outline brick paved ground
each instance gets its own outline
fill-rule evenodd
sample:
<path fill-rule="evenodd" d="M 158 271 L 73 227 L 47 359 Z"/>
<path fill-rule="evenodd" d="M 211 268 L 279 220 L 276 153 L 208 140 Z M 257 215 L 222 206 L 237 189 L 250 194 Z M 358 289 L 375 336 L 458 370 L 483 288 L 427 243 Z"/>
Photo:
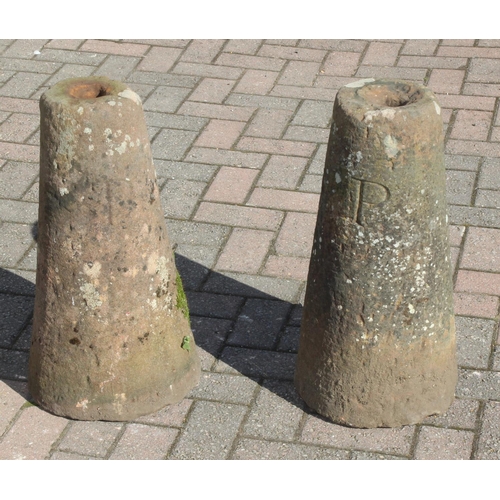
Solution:
<path fill-rule="evenodd" d="M 0 40 L 0 459 L 500 459 L 500 354 L 499 321 L 500 273 L 500 40 Z M 460 374 L 455 401 L 446 415 L 429 418 L 423 424 L 394 429 L 354 430 L 329 423 L 307 410 L 294 392 L 292 382 L 299 325 L 333 101 L 340 86 L 363 77 L 391 77 L 409 79 L 431 86 L 442 106 L 446 133 L 446 156 Z M 34 226 L 37 216 L 39 135 L 38 99 L 45 89 L 65 77 L 104 75 L 127 82 L 143 99 L 170 237 L 176 245 L 177 263 L 186 285 L 203 369 L 200 385 L 181 403 L 131 423 L 79 422 L 53 416 L 30 404 L 25 382 L 32 316 L 36 260 Z"/>

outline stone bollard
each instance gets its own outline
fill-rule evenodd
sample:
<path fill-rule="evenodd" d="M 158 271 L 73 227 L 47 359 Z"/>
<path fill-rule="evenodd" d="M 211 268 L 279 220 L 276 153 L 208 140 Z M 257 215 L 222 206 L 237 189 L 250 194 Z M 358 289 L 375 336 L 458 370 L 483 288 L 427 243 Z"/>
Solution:
<path fill-rule="evenodd" d="M 127 421 L 180 401 L 199 380 L 200 365 L 189 323 L 187 304 L 167 234 L 141 101 L 138 95 L 121 83 L 102 77 L 63 80 L 44 93 L 40 100 L 41 123 L 40 193 L 38 239 L 38 257 L 33 335 L 29 365 L 29 390 L 39 406 L 55 414 L 81 420 Z"/>
<path fill-rule="evenodd" d="M 295 380 L 299 394 L 312 409 L 337 423 L 361 428 L 392 427 L 421 422 L 427 416 L 444 412 L 453 401 L 457 375 L 450 257 L 449 252 L 442 123 L 439 106 L 430 90 L 422 86 L 400 81 L 365 79 L 341 88 L 336 97 L 305 299 Z"/>

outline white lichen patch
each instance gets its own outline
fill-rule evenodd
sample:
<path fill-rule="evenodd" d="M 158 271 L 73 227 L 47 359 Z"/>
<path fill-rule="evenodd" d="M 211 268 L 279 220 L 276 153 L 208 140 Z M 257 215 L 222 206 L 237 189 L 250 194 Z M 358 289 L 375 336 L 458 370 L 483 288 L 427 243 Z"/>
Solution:
<path fill-rule="evenodd" d="M 87 127 L 85 127 L 84 132 L 86 134 L 91 134 L 92 130 L 91 128 Z"/>
<path fill-rule="evenodd" d="M 102 305 L 102 301 L 98 291 L 91 283 L 86 283 L 79 288 L 82 292 L 82 297 L 86 304 L 90 309 L 95 309 Z"/>
<path fill-rule="evenodd" d="M 61 188 L 59 188 L 59 192 L 61 196 L 63 196 L 69 193 L 69 190 L 65 187 Z"/>
<path fill-rule="evenodd" d="M 364 86 L 366 84 L 375 81 L 375 79 L 373 78 L 364 78 L 366 79 L 361 79 L 350 83 L 345 85 L 345 87 L 352 88 L 360 88 Z"/>
<path fill-rule="evenodd" d="M 386 155 L 390 158 L 394 158 L 398 155 L 399 151 L 398 144 L 396 139 L 390 135 L 387 135 L 384 139 L 383 141 L 385 148 Z"/>
<path fill-rule="evenodd" d="M 125 141 L 123 141 L 119 147 L 115 148 L 115 152 L 116 150 L 120 155 L 124 153 L 126 150 L 127 146 L 127 142 Z"/>
<path fill-rule="evenodd" d="M 107 104 L 111 106 L 115 106 L 116 104 L 116 102 L 114 101 L 107 101 Z"/>
<path fill-rule="evenodd" d="M 142 102 L 140 98 L 135 92 L 128 88 L 123 91 L 118 93 L 118 96 L 126 98 L 131 100 L 141 107 L 142 103 Z"/>
<path fill-rule="evenodd" d="M 88 147 L 89 151 L 93 151 L 94 149 L 94 145 L 90 144 Z"/>
<path fill-rule="evenodd" d="M 436 110 L 436 112 L 439 116 L 441 113 L 441 109 L 439 105 L 438 106 L 437 102 L 433 101 L 434 106 Z"/>
<path fill-rule="evenodd" d="M 77 110 L 78 114 L 82 115 L 84 111 L 83 107 L 80 106 Z"/>
<path fill-rule="evenodd" d="M 78 408 L 87 409 L 88 403 L 89 402 L 88 399 L 84 399 L 78 402 L 77 401 L 76 408 Z"/>
<path fill-rule="evenodd" d="M 341 178 L 339 174 L 340 173 L 335 173 L 335 180 L 338 185 L 341 181 Z"/>
<path fill-rule="evenodd" d="M 100 262 L 96 261 L 92 263 L 85 263 L 83 266 L 83 271 L 85 274 L 93 279 L 97 279 L 99 277 L 102 266 Z"/>

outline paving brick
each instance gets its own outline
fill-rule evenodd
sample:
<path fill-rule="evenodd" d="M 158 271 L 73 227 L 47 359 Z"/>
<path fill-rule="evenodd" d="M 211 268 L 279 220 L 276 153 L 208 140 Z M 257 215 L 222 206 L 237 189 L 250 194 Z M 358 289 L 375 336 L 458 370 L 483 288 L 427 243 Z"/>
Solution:
<path fill-rule="evenodd" d="M 190 40 L 188 39 L 123 39 L 124 42 L 136 43 L 150 45 L 155 45 L 167 47 L 174 47 L 183 48 L 189 44 Z"/>
<path fill-rule="evenodd" d="M 473 46 L 476 40 L 472 39 L 443 39 L 441 42 L 442 45 L 459 46 Z"/>
<path fill-rule="evenodd" d="M 235 83 L 234 80 L 230 80 L 210 78 L 204 78 L 190 96 L 188 100 L 215 103 L 221 104 L 231 91 Z"/>
<path fill-rule="evenodd" d="M 51 49 L 44 48 L 41 52 L 41 54 L 37 56 L 37 60 L 50 61 L 58 63 L 66 63 L 99 66 L 107 56 L 104 54 L 90 53 L 86 52 Z"/>
<path fill-rule="evenodd" d="M 419 460 L 469 460 L 471 455 L 474 436 L 472 432 L 460 430 L 437 428 L 423 426 L 420 431 L 417 445 L 415 453 L 415 458 Z"/>
<path fill-rule="evenodd" d="M 122 81 L 127 80 L 128 76 L 134 69 L 140 61 L 140 58 L 136 57 L 128 57 L 117 55 L 110 55 L 97 70 L 94 74 L 97 76 L 106 76 L 111 79 Z"/>
<path fill-rule="evenodd" d="M 498 313 L 498 309 L 499 301 L 498 297 L 486 295 L 482 295 L 463 293 L 455 293 L 454 298 L 455 314 L 466 316 L 471 316 L 487 318 L 495 318 Z"/>
<path fill-rule="evenodd" d="M 216 372 L 229 373 L 240 373 L 245 376 L 252 377 L 276 378 L 283 380 L 293 380 L 294 373 L 295 369 L 296 355 L 292 353 L 278 352 L 237 347 L 225 347 L 214 368 Z"/>
<path fill-rule="evenodd" d="M 31 225 L 4 222 L 1 227 L 2 237 L 0 240 L 0 266 L 7 267 L 12 267 L 24 254 L 31 244 L 33 239 L 31 229 Z"/>
<path fill-rule="evenodd" d="M 0 348 L 0 378 L 12 380 L 27 381 L 28 365 L 28 361 L 29 353 L 12 349 L 9 350 Z"/>
<path fill-rule="evenodd" d="M 39 183 L 35 182 L 25 194 L 22 199 L 25 201 L 38 203 L 39 199 Z"/>
<path fill-rule="evenodd" d="M 235 228 L 217 262 L 215 269 L 241 272 L 256 273 L 259 269 L 268 251 L 271 241 L 274 236 L 272 232 L 259 230 L 249 229 Z"/>
<path fill-rule="evenodd" d="M 5 460 L 38 460 L 47 458 L 52 446 L 66 426 L 68 422 L 66 419 L 52 415 L 41 410 L 35 406 L 31 406 L 23 410 L 21 414 L 14 424 L 0 442 L 0 459 Z"/>
<path fill-rule="evenodd" d="M 281 109 L 264 109 L 260 108 L 256 113 L 245 132 L 245 135 L 255 137 L 280 138 L 290 120 L 292 115 L 292 111 Z"/>
<path fill-rule="evenodd" d="M 322 49 L 328 50 L 343 51 L 349 51 L 362 52 L 366 46 L 367 42 L 360 40 L 353 40 L 341 39 L 337 40 L 333 39 L 311 39 L 307 40 L 300 40 L 298 47 L 306 47 Z"/>
<path fill-rule="evenodd" d="M 496 190 L 483 190 L 479 189 L 477 192 L 475 202 L 475 206 L 482 207 L 487 207 L 496 208 L 500 206 L 500 192 Z"/>
<path fill-rule="evenodd" d="M 196 181 L 182 180 L 173 179 L 167 181 L 161 192 L 161 203 L 166 217 L 172 217 L 182 219 L 189 219 L 195 208 L 202 193 L 205 188 L 205 183 Z"/>
<path fill-rule="evenodd" d="M 248 137 L 244 137 L 237 143 L 237 147 L 239 150 L 246 151 L 263 152 L 272 154 L 296 156 L 309 157 L 313 152 L 315 148 L 315 144 L 313 143 L 275 139 Z"/>
<path fill-rule="evenodd" d="M 499 295 L 500 285 L 500 274 L 485 272 L 479 272 L 463 270 L 460 270 L 457 275 L 455 290 L 458 292 L 465 292 L 482 294 Z"/>
<path fill-rule="evenodd" d="M 486 271 L 500 272 L 500 229 L 470 227 L 467 235 L 464 248 L 464 251 L 461 262 L 461 267 Z"/>
<path fill-rule="evenodd" d="M 316 218 L 316 214 L 310 214 L 291 212 L 287 214 L 275 244 L 276 252 L 280 255 L 309 258 L 312 247 Z"/>
<path fill-rule="evenodd" d="M 212 119 L 195 142 L 195 146 L 202 147 L 208 147 L 226 149 L 230 149 L 236 141 L 242 132 L 246 124 L 246 122 L 225 120 L 220 120 Z"/>
<path fill-rule="evenodd" d="M 326 54 L 326 50 L 321 50 L 287 46 L 282 46 L 267 44 L 263 44 L 258 53 L 259 56 L 264 56 L 303 61 L 312 61 L 321 62 Z"/>
<path fill-rule="evenodd" d="M 431 416 L 425 419 L 423 423 L 441 427 L 450 427 L 475 430 L 477 417 L 479 407 L 479 402 L 474 400 L 460 399 L 455 399 L 448 410 L 444 414 Z"/>
<path fill-rule="evenodd" d="M 306 281 L 309 267 L 309 259 L 305 258 L 288 256 L 280 256 L 270 255 L 267 261 L 264 269 L 263 274 L 267 275 Z"/>
<path fill-rule="evenodd" d="M 475 177 L 476 176 L 475 172 L 447 170 L 446 175 L 447 198 L 448 204 L 470 205 L 471 203 L 474 185 Z"/>
<path fill-rule="evenodd" d="M 203 372 L 201 376 L 199 385 L 191 391 L 190 397 L 213 401 L 219 401 L 225 403 L 242 404 L 247 405 L 251 403 L 258 386 L 256 381 L 240 375 L 235 375 L 220 373 L 213 373 Z"/>
<path fill-rule="evenodd" d="M 181 160 L 195 139 L 197 135 L 195 132 L 189 131 L 164 129 L 155 138 L 152 143 L 153 158 L 157 158 L 171 160 Z"/>
<path fill-rule="evenodd" d="M 189 399 L 185 399 L 176 404 L 166 406 L 158 411 L 148 415 L 137 418 L 134 422 L 159 426 L 176 427 L 183 427 L 184 424 L 193 401 Z"/>
<path fill-rule="evenodd" d="M 0 220 L 21 223 L 30 223 L 34 224 L 37 220 L 38 212 L 38 207 L 36 203 L 31 203 L 23 201 L 0 199 Z"/>
<path fill-rule="evenodd" d="M 306 100 L 301 105 L 292 122 L 293 125 L 304 125 L 310 127 L 317 127 L 324 128 L 329 127 L 331 121 L 333 109 L 332 105 L 328 103 Z"/>
<path fill-rule="evenodd" d="M 148 125 L 152 127 L 169 128 L 183 130 L 190 130 L 199 132 L 205 127 L 209 120 L 205 118 L 182 116 L 153 112 L 149 111 L 145 111 L 145 118 Z"/>
<path fill-rule="evenodd" d="M 14 59 L 0 57 L 0 62 L 3 71 L 18 71 L 32 73 L 45 73 L 47 78 L 60 68 L 63 64 L 60 62 L 51 62 L 38 60 Z M 75 61 L 67 61 L 71 63 Z"/>
<path fill-rule="evenodd" d="M 273 300 L 266 300 L 249 298 L 244 305 L 232 331 L 227 340 L 227 344 L 245 347 L 250 347 L 270 349 L 274 346 L 281 330 L 284 325 L 291 307 L 290 303 Z"/>
<path fill-rule="evenodd" d="M 13 381 L 0 381 L 0 438 L 10 425 L 14 418 L 26 402 L 27 392 L 26 383 Z"/>
<path fill-rule="evenodd" d="M 78 49 L 80 45 L 84 42 L 84 39 L 53 39 L 46 43 L 45 47 L 49 48 L 60 49 L 74 50 Z"/>
<path fill-rule="evenodd" d="M 402 44 L 379 42 L 371 42 L 367 51 L 361 63 L 365 65 L 390 66 L 394 66 Z"/>
<path fill-rule="evenodd" d="M 425 64 L 422 68 L 406 67 L 392 67 L 368 65 L 364 65 L 359 67 L 355 75 L 358 78 L 382 78 L 403 79 L 423 83 L 427 73 L 427 67 Z"/>
<path fill-rule="evenodd" d="M 178 74 L 199 76 L 216 78 L 231 79 L 235 80 L 239 78 L 244 71 L 242 68 L 236 67 L 215 66 L 211 64 L 180 62 L 176 64 L 176 65 L 173 71 Z"/>
<path fill-rule="evenodd" d="M 261 187 L 291 189 L 293 190 L 296 186 L 307 164 L 307 159 L 303 158 L 286 156 L 273 155 L 263 170 L 257 182 L 257 186 Z"/>
<path fill-rule="evenodd" d="M 456 323 L 457 349 L 457 361 L 460 367 L 471 367 L 479 369 L 487 369 L 495 327 L 495 323 L 493 320 L 456 316 Z"/>
<path fill-rule="evenodd" d="M 241 68 L 245 68 L 263 70 L 280 71 L 285 63 L 285 60 L 269 57 L 263 57 L 248 55 L 223 53 L 215 61 L 216 65 L 231 66 Z"/>
<path fill-rule="evenodd" d="M 186 97 L 190 92 L 190 89 L 178 87 L 170 87 L 160 86 L 153 92 L 149 98 L 145 101 L 143 106 L 146 111 L 150 110 L 153 111 L 171 113 L 175 112 L 183 102 Z"/>
<path fill-rule="evenodd" d="M 0 126 L 0 141 L 5 141 L 21 143 L 23 142 L 38 128 L 40 121 L 37 116 L 29 114 L 22 114 L 14 113 L 7 118 Z"/>
<path fill-rule="evenodd" d="M 300 183 L 299 191 L 321 193 L 322 183 L 322 176 L 316 175 L 312 175 L 306 174 L 303 179 L 301 185 Z"/>
<path fill-rule="evenodd" d="M 476 141 L 465 141 L 452 139 L 448 139 L 445 149 L 446 153 L 451 154 L 469 155 L 478 156 L 485 156 L 500 157 L 500 145 L 496 143 L 491 143 Z"/>
<path fill-rule="evenodd" d="M 33 95 L 36 90 L 47 80 L 47 75 L 42 74 L 18 72 L 7 82 L 0 87 L 0 95 L 5 96 L 12 97 L 27 98 Z"/>
<path fill-rule="evenodd" d="M 420 40 L 408 40 L 404 45 L 401 51 L 401 54 L 412 55 L 434 55 L 434 54 L 440 40 L 434 39 L 422 39 Z"/>
<path fill-rule="evenodd" d="M 300 99 L 282 97 L 278 97 L 267 95 L 256 95 L 232 93 L 226 100 L 226 104 L 233 104 L 237 106 L 245 106 L 257 108 L 272 109 L 278 109 L 287 110 L 294 112 L 300 104 Z M 278 88 L 280 86 L 276 86 L 274 89 Z"/>
<path fill-rule="evenodd" d="M 35 51 L 42 49 L 48 40 L 46 39 L 19 39 L 21 40 L 16 40 L 6 49 L 2 55 L 3 57 L 22 58 L 29 58 L 33 57 Z"/>
<path fill-rule="evenodd" d="M 408 460 L 408 458 L 404 457 L 378 453 L 363 452 L 357 451 L 352 451 L 350 460 Z"/>
<path fill-rule="evenodd" d="M 292 210 L 316 213 L 319 201 L 319 195 L 312 193 L 302 193 L 294 191 L 288 191 L 272 189 L 255 188 L 247 205 L 267 207 L 286 210 Z"/>
<path fill-rule="evenodd" d="M 171 454 L 169 458 L 176 460 L 182 459 L 193 460 L 218 460 L 226 458 L 235 439 L 241 422 L 247 410 L 246 406 L 216 403 L 208 401 L 197 401 L 191 413 L 186 427 Z"/>
<path fill-rule="evenodd" d="M 135 71 L 128 76 L 127 81 L 131 83 L 143 84 L 147 84 L 155 86 L 179 87 L 194 88 L 201 78 L 196 76 L 181 75 L 177 75 L 169 73 L 162 73 L 147 71 Z"/>
<path fill-rule="evenodd" d="M 500 459 L 500 402 L 494 401 L 488 401 L 485 406 L 483 419 L 483 423 L 478 444 L 478 448 L 475 457 L 476 459 L 485 460 L 496 460 Z"/>
<path fill-rule="evenodd" d="M 10 347 L 17 336 L 26 325 L 33 313 L 33 308 L 34 304 L 33 297 L 29 296 L 0 294 L 0 346 L 6 348 Z"/>
<path fill-rule="evenodd" d="M 489 158 L 484 161 L 479 178 L 478 182 L 478 186 L 488 189 L 493 189 L 500 190 L 500 160 L 493 158 Z"/>
<path fill-rule="evenodd" d="M 273 441 L 268 441 L 252 439 L 240 439 L 231 458 L 235 460 L 349 460 L 349 452 L 347 451 L 321 447 Z"/>
<path fill-rule="evenodd" d="M 445 164 L 447 169 L 460 170 L 464 170 L 477 171 L 479 167 L 480 159 L 479 157 L 468 156 L 456 155 L 445 155 Z"/>
<path fill-rule="evenodd" d="M 335 93 L 329 88 L 321 88 L 318 86 L 312 87 L 308 87 L 293 85 L 276 85 L 270 93 L 271 96 L 279 96 L 300 99 L 321 100 L 328 101 L 333 103 L 335 99 Z"/>
<path fill-rule="evenodd" d="M 169 237 L 172 243 L 195 245 L 202 245 L 212 247 L 220 247 L 229 233 L 230 229 L 219 225 L 191 222 L 171 220 L 166 220 L 167 229 Z"/>
<path fill-rule="evenodd" d="M 223 47 L 225 40 L 209 39 L 211 40 L 195 39 L 197 40 L 192 40 L 182 55 L 181 60 L 183 61 L 201 63 L 211 63 Z"/>
<path fill-rule="evenodd" d="M 255 178 L 258 172 L 254 169 L 249 169 L 234 167 L 222 167 L 217 174 L 204 196 L 204 200 L 211 201 L 231 203 L 243 203 L 245 200 L 253 184 Z"/>
<path fill-rule="evenodd" d="M 465 69 L 467 62 L 467 58 L 463 57 L 442 57 L 420 56 L 411 56 L 403 55 L 399 57 L 398 66 L 402 67 L 419 68 L 425 68 L 427 69 L 432 68 L 455 69 Z"/>
<path fill-rule="evenodd" d="M 39 169 L 37 164 L 31 163 L 7 162 L 0 170 L 0 198 L 8 198 L 19 199 L 29 188 L 38 174 Z"/>
<path fill-rule="evenodd" d="M 463 93 L 467 95 L 471 95 L 490 96 L 496 97 L 500 96 L 500 84 L 476 83 L 465 83 L 463 89 Z"/>
<path fill-rule="evenodd" d="M 192 292 L 187 292 L 190 314 L 198 316 L 209 317 L 232 319 L 235 319 L 243 303 L 244 299 L 241 297 L 227 295 L 215 294 L 204 292 Z"/>
<path fill-rule="evenodd" d="M 493 113 L 484 111 L 479 111 L 459 110 L 457 114 L 451 135 L 451 137 L 458 139 L 479 140 L 486 140 L 493 116 Z"/>
<path fill-rule="evenodd" d="M 433 69 L 427 86 L 435 93 L 442 93 L 459 94 L 461 90 L 465 74 L 465 70 L 441 69 Z"/>
<path fill-rule="evenodd" d="M 71 425 L 58 446 L 58 450 L 63 451 L 81 453 L 92 456 L 101 457 L 105 457 L 108 451 L 122 430 L 124 424 L 117 422 L 87 421 L 74 421 Z"/>
<path fill-rule="evenodd" d="M 16 161 L 25 162 L 37 162 L 39 158 L 39 147 L 29 145 L 13 143 L 4 142 L 0 142 L 0 158 Z"/>
<path fill-rule="evenodd" d="M 319 72 L 321 63 L 300 61 L 290 61 L 278 80 L 278 83 L 282 85 L 305 86 L 312 86 L 315 78 Z"/>
<path fill-rule="evenodd" d="M 497 48 L 481 47 L 465 47 L 441 46 L 438 50 L 437 55 L 443 57 L 457 57 L 480 58 L 500 58 L 500 52 Z"/>
<path fill-rule="evenodd" d="M 497 83 L 500 76 L 500 59 L 475 58 L 471 60 L 467 79 L 468 82 Z"/>
<path fill-rule="evenodd" d="M 321 69 L 321 73 L 326 75 L 343 76 L 353 76 L 358 68 L 360 56 L 360 53 L 356 52 L 340 52 L 334 51 L 329 53 Z"/>
<path fill-rule="evenodd" d="M 225 120 L 246 121 L 249 119 L 255 110 L 254 108 L 207 103 L 203 103 L 186 101 L 179 109 L 177 113 L 193 116 L 221 119 Z"/>
<path fill-rule="evenodd" d="M 307 419 L 301 435 L 301 442 L 321 445 L 334 446 L 340 448 L 354 449 L 364 451 L 368 451 L 390 453 L 398 455 L 409 455 L 415 430 L 415 426 L 406 426 L 398 428 L 356 429 L 341 426 L 331 423 L 312 415 L 310 415 Z"/>
<path fill-rule="evenodd" d="M 491 111 L 494 109 L 495 99 L 491 97 L 456 95 L 437 94 L 437 99 L 442 108 L 456 108 L 463 109 L 482 110 Z"/>
<path fill-rule="evenodd" d="M 233 91 L 240 93 L 257 94 L 267 94 L 272 89 L 279 74 L 278 72 L 247 69 Z"/>
<path fill-rule="evenodd" d="M 168 452 L 179 432 L 178 430 L 139 424 L 129 424 L 109 458 L 109 460 L 159 460 L 165 458 Z"/>
<path fill-rule="evenodd" d="M 293 353 L 297 353 L 299 345 L 300 329 L 299 327 L 289 326 L 285 330 L 280 338 L 278 346 L 278 351 L 283 351 Z"/>
<path fill-rule="evenodd" d="M 290 441 L 294 440 L 296 434 L 304 412 L 303 411 L 304 404 L 296 392 L 292 382 L 268 380 L 264 382 L 255 403 L 250 412 L 246 423 L 242 431 L 244 435 L 256 438 L 273 439 L 284 441 Z"/>
<path fill-rule="evenodd" d="M 261 208 L 246 207 L 215 203 L 206 202 L 202 202 L 194 217 L 194 220 L 207 222 L 211 222 L 225 225 L 259 229 L 275 230 L 279 225 L 283 217 L 283 213 L 278 211 Z"/>
<path fill-rule="evenodd" d="M 96 52 L 126 56 L 134 56 L 138 57 L 143 55 L 148 49 L 148 45 L 119 42 L 119 43 L 111 41 L 97 40 L 88 40 L 80 47 L 80 51 Z"/>
<path fill-rule="evenodd" d="M 191 149 L 185 160 L 199 163 L 203 163 L 221 165 L 254 168 L 260 168 L 268 158 L 268 154 L 256 153 L 248 153 L 233 151 L 220 150 L 209 148 L 200 148 L 196 147 Z"/>
<path fill-rule="evenodd" d="M 234 39 L 228 41 L 224 47 L 223 51 L 227 52 L 238 53 L 243 54 L 254 55 L 262 44 L 262 40 L 258 39 Z"/>
<path fill-rule="evenodd" d="M 58 82 L 65 79 L 69 78 L 86 77 L 91 75 L 96 69 L 95 67 L 86 65 L 69 64 L 65 64 L 45 83 L 50 87 L 54 85 Z"/>
<path fill-rule="evenodd" d="M 328 128 L 322 129 L 316 127 L 302 126 L 292 126 L 294 125 L 288 127 L 283 139 L 297 141 L 317 143 L 322 143 L 327 144 L 330 132 Z"/>
<path fill-rule="evenodd" d="M 459 370 L 459 377 L 456 390 L 456 396 L 461 398 L 485 400 L 500 400 L 500 372 L 483 371 L 468 369 Z"/>
<path fill-rule="evenodd" d="M 179 161 L 155 160 L 154 163 L 158 178 L 195 180 L 208 182 L 213 176 L 217 168 L 215 165 L 188 163 Z"/>
<path fill-rule="evenodd" d="M 142 71 L 167 72 L 172 67 L 179 57 L 182 52 L 181 49 L 168 47 L 157 47 L 153 46 L 146 55 L 138 66 L 138 70 Z"/>

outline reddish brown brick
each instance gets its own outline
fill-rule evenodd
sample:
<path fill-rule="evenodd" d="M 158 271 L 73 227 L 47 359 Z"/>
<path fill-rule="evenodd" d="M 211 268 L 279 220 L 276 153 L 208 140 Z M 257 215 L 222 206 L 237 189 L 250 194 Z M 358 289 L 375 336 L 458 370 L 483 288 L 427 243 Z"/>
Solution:
<path fill-rule="evenodd" d="M 456 95 L 437 94 L 437 100 L 443 108 L 472 109 L 490 111 L 494 111 L 495 99 L 491 97 Z"/>
<path fill-rule="evenodd" d="M 275 276 L 288 279 L 306 280 L 309 267 L 309 259 L 305 258 L 288 256 L 278 256 L 270 255 L 267 261 L 263 273 L 264 275 Z"/>
<path fill-rule="evenodd" d="M 283 217 L 283 213 L 278 211 L 261 208 L 245 207 L 216 203 L 202 202 L 193 220 L 227 225 L 259 229 L 276 230 L 280 223 Z"/>
<path fill-rule="evenodd" d="M 305 193 L 293 191 L 288 191 L 272 189 L 256 188 L 253 192 L 251 197 L 247 204 L 253 206 L 258 206 L 286 210 L 309 212 L 317 213 L 319 199 L 319 195 L 315 193 Z"/>
<path fill-rule="evenodd" d="M 209 147 L 225 149 L 230 149 L 237 140 L 246 124 L 245 122 L 226 120 L 222 120 L 212 119 L 193 145 L 200 147 Z"/>
<path fill-rule="evenodd" d="M 439 40 L 435 39 L 419 39 L 417 40 L 409 40 L 405 43 L 401 53 L 408 55 L 433 55 L 438 45 Z"/>
<path fill-rule="evenodd" d="M 268 157 L 268 154 L 256 153 L 247 153 L 236 151 L 219 150 L 211 148 L 200 148 L 196 147 L 191 149 L 186 159 L 193 162 L 198 163 L 221 165 L 240 166 L 252 168 L 259 168 L 264 164 Z"/>
<path fill-rule="evenodd" d="M 402 44 L 379 42 L 371 42 L 367 51 L 362 61 L 362 65 L 391 66 L 395 65 L 396 59 Z"/>
<path fill-rule="evenodd" d="M 475 140 L 483 141 L 487 139 L 489 130 L 493 116 L 492 112 L 483 111 L 459 110 L 457 114 L 451 135 L 451 137 L 458 139 Z"/>
<path fill-rule="evenodd" d="M 156 47 L 152 47 L 138 67 L 139 71 L 167 72 L 174 64 L 180 55 L 182 50 L 177 48 Z"/>
<path fill-rule="evenodd" d="M 490 318 L 495 318 L 498 313 L 499 298 L 494 296 L 463 293 L 457 293 L 454 294 L 454 304 L 455 314 L 459 315 L 479 317 Z"/>
<path fill-rule="evenodd" d="M 204 197 L 204 200 L 231 203 L 243 203 L 248 195 L 258 171 L 254 169 L 250 169 L 234 167 L 222 167 L 217 174 Z"/>
<path fill-rule="evenodd" d="M 416 459 L 425 460 L 466 460 L 470 459 L 474 435 L 472 432 L 459 430 L 429 427 L 424 425 L 420 431 L 415 456 Z"/>
<path fill-rule="evenodd" d="M 303 48 L 295 47 L 264 44 L 260 49 L 258 53 L 259 56 L 274 57 L 284 59 L 307 61 L 314 61 L 318 62 L 322 61 L 327 51 L 322 50 Z"/>
<path fill-rule="evenodd" d="M 446 146 L 446 153 L 449 154 L 494 157 L 500 157 L 500 144 L 477 141 L 471 141 L 448 139 Z"/>
<path fill-rule="evenodd" d="M 80 50 L 83 51 L 130 56 L 142 56 L 149 48 L 147 45 L 126 43 L 119 43 L 111 41 L 95 40 L 88 40 L 81 46 Z"/>
<path fill-rule="evenodd" d="M 225 247 L 216 264 L 216 269 L 254 274 L 258 272 L 267 253 L 271 242 L 275 234 L 268 231 L 235 228 L 232 233 Z"/>
<path fill-rule="evenodd" d="M 69 420 L 46 413 L 34 405 L 25 409 L 4 437 L 0 443 L 0 460 L 38 460 L 47 458 L 52 446 L 66 426 Z"/>
<path fill-rule="evenodd" d="M 235 92 L 254 94 L 267 94 L 272 89 L 279 74 L 278 72 L 247 69 L 235 88 Z"/>
<path fill-rule="evenodd" d="M 178 62 L 173 71 L 174 74 L 191 75 L 227 79 L 237 79 L 240 77 L 244 70 L 237 67 L 230 67 L 218 66 L 210 64 L 183 62 Z"/>
<path fill-rule="evenodd" d="M 327 75 L 344 76 L 351 76 L 355 74 L 359 64 L 360 54 L 355 52 L 331 52 L 326 59 L 321 72 Z"/>
<path fill-rule="evenodd" d="M 440 46 L 437 55 L 443 57 L 456 57 L 479 58 L 500 58 L 500 52 L 497 48 L 479 47 L 466 47 Z"/>
<path fill-rule="evenodd" d="M 230 120 L 243 121 L 247 121 L 255 110 L 255 108 L 223 105 L 209 103 L 191 102 L 187 101 L 182 105 L 178 111 L 178 114 Z"/>
<path fill-rule="evenodd" d="M 459 94 L 461 90 L 462 85 L 465 74 L 465 70 L 441 69 L 433 69 L 427 86 L 435 93 L 442 93 Z"/>
<path fill-rule="evenodd" d="M 246 136 L 275 138 L 280 138 L 283 132 L 290 120 L 293 113 L 289 110 L 279 109 L 260 108 L 255 115 L 245 133 Z"/>
<path fill-rule="evenodd" d="M 482 272 L 463 270 L 458 271 L 455 287 L 455 291 L 460 292 L 466 292 L 480 294 L 500 295 L 500 274 Z"/>
<path fill-rule="evenodd" d="M 471 227 L 467 235 L 460 265 L 465 268 L 495 272 L 500 272 L 500 229 Z"/>
<path fill-rule="evenodd" d="M 449 227 L 449 231 L 450 245 L 453 246 L 460 246 L 462 241 L 463 233 L 464 235 L 465 228 L 464 226 L 460 226 L 450 225 Z"/>
<path fill-rule="evenodd" d="M 289 61 L 284 71 L 278 81 L 279 84 L 284 85 L 307 86 L 312 86 L 313 83 L 316 76 L 319 72 L 320 67 L 320 63 L 313 62 Z"/>
<path fill-rule="evenodd" d="M 214 103 L 222 103 L 229 93 L 230 93 L 235 82 L 232 80 L 220 79 L 204 78 L 192 94 L 190 95 L 189 100 Z"/>
<path fill-rule="evenodd" d="M 316 214 L 299 213 L 295 212 L 289 212 L 286 217 L 275 244 L 276 252 L 281 255 L 310 258 L 316 221 Z"/>
<path fill-rule="evenodd" d="M 281 155 L 287 155 L 308 157 L 311 156 L 316 146 L 314 143 L 291 141 L 275 139 L 259 138 L 244 137 L 237 143 L 237 149 L 245 151 L 255 151 Z"/>
<path fill-rule="evenodd" d="M 39 160 L 39 147 L 30 145 L 10 143 L 6 142 L 0 142 L 0 158 L 17 161 L 36 162 Z"/>

